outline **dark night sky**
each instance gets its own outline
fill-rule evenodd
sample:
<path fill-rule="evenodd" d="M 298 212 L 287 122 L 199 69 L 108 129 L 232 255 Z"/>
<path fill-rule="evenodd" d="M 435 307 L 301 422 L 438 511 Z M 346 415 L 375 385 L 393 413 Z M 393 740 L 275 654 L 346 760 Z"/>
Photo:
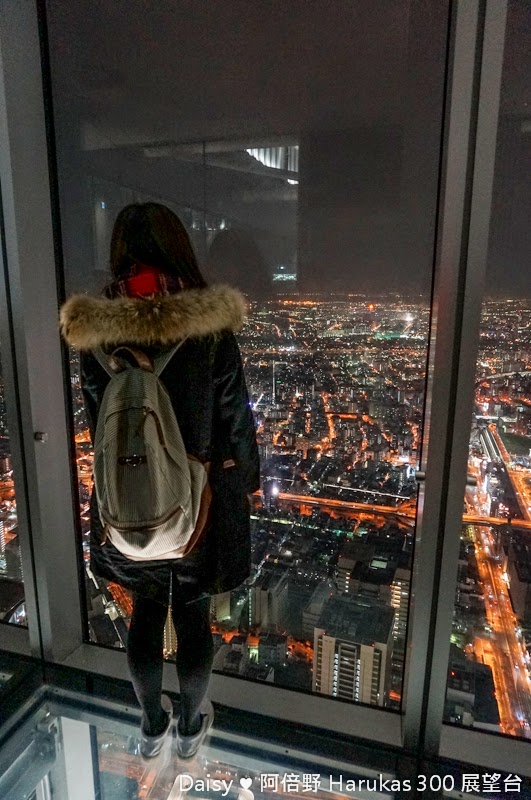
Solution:
<path fill-rule="evenodd" d="M 214 4 L 198 0 L 143 2 L 139 0 L 52 0 L 48 9 L 54 102 L 64 214 L 65 248 L 73 285 L 87 279 L 80 242 L 90 247 L 90 204 L 79 189 L 92 175 L 186 206 L 225 215 L 253 238 L 269 268 L 297 254 L 299 271 L 308 287 L 374 291 L 429 292 L 433 244 L 447 25 L 447 3 L 400 0 L 303 0 L 236 0 Z M 492 220 L 487 292 L 531 297 L 531 180 L 531 133 L 522 133 L 522 122 L 531 117 L 531 6 L 524 0 L 511 0 Z M 300 144 L 299 192 L 284 181 L 245 171 L 232 152 L 280 142 Z M 205 162 L 182 149 L 182 143 L 210 142 L 214 151 Z M 143 148 L 149 144 L 161 157 L 148 159 Z M 162 143 L 175 149 L 160 155 Z"/>

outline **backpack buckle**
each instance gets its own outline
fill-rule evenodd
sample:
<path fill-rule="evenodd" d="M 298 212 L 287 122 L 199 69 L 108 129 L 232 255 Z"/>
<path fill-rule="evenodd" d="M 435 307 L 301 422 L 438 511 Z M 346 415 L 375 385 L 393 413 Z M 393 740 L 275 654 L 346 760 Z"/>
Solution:
<path fill-rule="evenodd" d="M 124 456 L 118 457 L 117 461 L 120 466 L 126 465 L 135 467 L 147 463 L 147 455 L 131 455 L 129 456 Z"/>

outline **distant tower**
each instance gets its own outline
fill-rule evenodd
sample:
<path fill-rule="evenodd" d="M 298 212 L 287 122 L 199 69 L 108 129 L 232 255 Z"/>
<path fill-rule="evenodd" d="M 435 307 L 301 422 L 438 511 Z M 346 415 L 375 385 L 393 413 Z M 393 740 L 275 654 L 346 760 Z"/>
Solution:
<path fill-rule="evenodd" d="M 272 365 L 272 402 L 274 406 L 276 403 L 276 366 L 286 366 L 287 362 L 283 361 L 279 361 L 273 360 Z"/>
<path fill-rule="evenodd" d="M 171 608 L 170 606 L 168 613 L 164 629 L 163 650 L 164 657 L 175 655 L 177 648 L 177 637 L 171 614 Z"/>

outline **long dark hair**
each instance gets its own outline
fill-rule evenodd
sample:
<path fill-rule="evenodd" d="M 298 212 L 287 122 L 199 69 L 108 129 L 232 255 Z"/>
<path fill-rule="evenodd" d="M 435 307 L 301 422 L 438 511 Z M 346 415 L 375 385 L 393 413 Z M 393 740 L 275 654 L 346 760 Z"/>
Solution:
<path fill-rule="evenodd" d="M 111 241 L 110 264 L 114 280 L 125 278 L 135 263 L 141 263 L 156 267 L 175 279 L 180 279 L 183 288 L 204 288 L 207 284 L 200 270 L 188 235 L 184 226 L 176 214 L 164 205 L 152 202 L 128 205 L 120 212 L 114 225 Z"/>

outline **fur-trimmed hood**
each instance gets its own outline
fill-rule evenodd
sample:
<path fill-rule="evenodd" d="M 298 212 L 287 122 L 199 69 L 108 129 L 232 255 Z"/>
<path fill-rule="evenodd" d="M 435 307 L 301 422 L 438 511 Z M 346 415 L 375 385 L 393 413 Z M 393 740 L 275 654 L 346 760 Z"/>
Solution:
<path fill-rule="evenodd" d="M 141 346 L 168 345 L 187 337 L 199 337 L 220 332 L 224 330 L 238 331 L 243 325 L 246 313 L 246 301 L 240 290 L 224 285 L 215 285 L 201 289 L 190 289 L 174 294 L 132 298 L 122 296 L 112 299 L 81 294 L 74 295 L 68 299 L 60 309 L 60 325 L 61 333 L 67 343 L 79 350 L 107 347 L 125 342 Z"/>

